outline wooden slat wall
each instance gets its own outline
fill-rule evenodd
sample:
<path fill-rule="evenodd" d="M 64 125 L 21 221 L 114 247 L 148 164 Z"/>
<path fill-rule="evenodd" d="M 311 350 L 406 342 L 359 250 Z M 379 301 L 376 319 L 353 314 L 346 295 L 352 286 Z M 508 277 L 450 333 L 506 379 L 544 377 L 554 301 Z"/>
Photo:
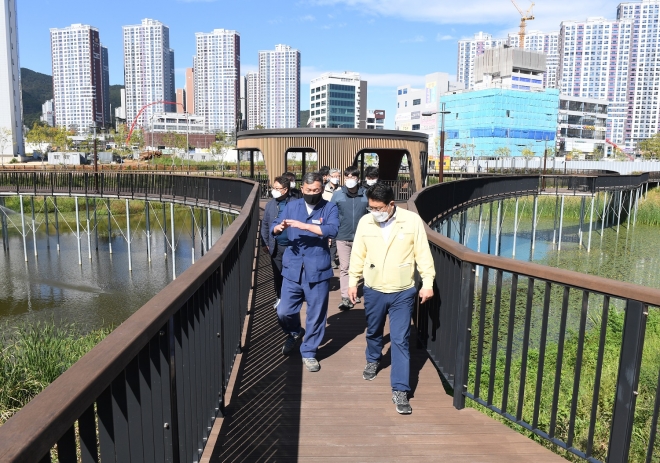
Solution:
<path fill-rule="evenodd" d="M 295 151 L 300 148 L 318 153 L 318 166 L 326 165 L 335 168 L 343 169 L 353 164 L 356 156 L 360 151 L 365 150 L 376 152 L 380 149 L 393 149 L 404 150 L 410 153 L 412 160 L 412 173 L 416 185 L 421 185 L 421 175 L 420 152 L 429 150 L 426 142 L 413 141 L 394 139 L 350 137 L 304 137 L 266 137 L 260 138 L 238 139 L 238 150 L 245 150 L 253 149 L 261 151 L 264 156 L 270 182 L 285 170 L 285 155 L 287 151 Z"/>

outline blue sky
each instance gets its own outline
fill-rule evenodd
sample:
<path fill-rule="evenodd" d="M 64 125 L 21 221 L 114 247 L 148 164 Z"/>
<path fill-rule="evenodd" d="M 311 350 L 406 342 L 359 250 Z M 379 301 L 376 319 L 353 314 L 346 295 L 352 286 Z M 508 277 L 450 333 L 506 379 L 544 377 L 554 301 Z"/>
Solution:
<path fill-rule="evenodd" d="M 326 71 L 357 71 L 369 82 L 368 108 L 387 110 L 387 128 L 393 128 L 396 86 L 405 84 L 422 85 L 424 75 L 433 72 L 456 73 L 457 40 L 482 30 L 500 36 L 517 29 L 519 15 L 509 0 L 317 0 L 280 1 L 248 0 L 230 2 L 225 0 L 145 0 L 102 2 L 75 0 L 18 0 L 20 66 L 51 75 L 49 27 L 65 27 L 74 23 L 91 24 L 99 29 L 102 42 L 109 48 L 111 84 L 123 84 L 122 25 L 137 24 L 144 18 L 156 19 L 169 26 L 171 46 L 175 51 L 177 88 L 183 86 L 183 70 L 192 65 L 196 32 L 209 32 L 216 28 L 235 29 L 241 34 L 241 72 L 256 70 L 258 50 L 271 49 L 280 42 L 301 50 L 302 68 L 301 110 L 309 107 L 309 80 Z M 560 21 L 598 15 L 614 18 L 617 2 L 607 0 L 574 2 L 567 0 L 537 0 L 534 12 L 537 19 L 527 27 L 540 30 L 558 30 Z M 530 1 L 519 0 L 520 5 L 526 9 Z"/>

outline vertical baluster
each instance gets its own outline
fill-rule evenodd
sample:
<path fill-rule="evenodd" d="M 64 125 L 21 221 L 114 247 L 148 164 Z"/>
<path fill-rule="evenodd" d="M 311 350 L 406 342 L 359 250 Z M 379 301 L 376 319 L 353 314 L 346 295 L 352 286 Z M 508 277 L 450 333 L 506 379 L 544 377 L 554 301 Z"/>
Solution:
<path fill-rule="evenodd" d="M 502 401 L 502 412 L 507 415 L 508 399 L 510 384 L 510 377 L 514 330 L 515 326 L 515 316 L 517 301 L 517 295 L 518 275 L 513 273 L 512 278 L 510 294 L 509 315 L 509 319 L 507 335 L 506 355 Z"/>
<path fill-rule="evenodd" d="M 583 293 L 581 313 L 580 320 L 580 325 L 578 335 L 578 341 L 575 365 L 572 400 L 569 419 L 569 424 L 568 437 L 566 442 L 569 447 L 573 447 L 573 442 L 575 427 L 575 420 L 577 412 L 579 389 L 581 378 L 581 374 L 586 326 L 589 296 L 589 292 L 585 290 Z"/>
<path fill-rule="evenodd" d="M 516 413 L 516 420 L 518 421 L 522 420 L 522 416 L 527 372 L 527 360 L 529 345 L 531 323 L 535 280 L 531 276 L 528 280 L 528 287 L 525 314 L 524 331 L 522 345 L 521 368 L 521 374 L 518 395 L 518 403 Z"/>
<path fill-rule="evenodd" d="M 475 375 L 475 381 L 474 394 L 476 398 L 480 398 L 480 390 L 482 371 L 485 324 L 487 299 L 489 282 L 489 268 L 484 266 L 483 269 L 480 306 L 479 321 L 479 329 L 477 349 L 477 357 Z"/>
<path fill-rule="evenodd" d="M 78 426 L 80 438 L 80 445 L 81 459 L 82 463 L 98 463 L 99 459 L 97 445 L 96 418 L 93 404 L 79 417 Z"/>
<path fill-rule="evenodd" d="M 139 366 L 138 355 L 127 366 L 125 370 L 126 405 L 127 409 L 127 419 L 129 435 L 131 462 L 146 462 L 153 461 L 153 440 L 150 415 L 150 400 L 146 400 L 143 405 L 141 398 Z M 149 409 L 144 411 L 147 419 L 146 423 L 142 424 L 143 412 L 143 406 Z M 142 440 L 146 437 L 150 437 L 148 441 Z M 147 453 L 143 452 L 149 447 Z M 148 387 L 145 393 L 148 394 Z M 141 352 L 147 350 L 143 348 Z"/>
<path fill-rule="evenodd" d="M 549 311 L 551 295 L 551 282 L 546 282 L 545 286 L 541 333 L 540 336 L 538 368 L 537 371 L 536 392 L 535 396 L 533 417 L 532 424 L 532 428 L 536 429 L 538 426 L 538 421 L 542 391 L 545 357 Z"/>
<path fill-rule="evenodd" d="M 58 441 L 57 446 L 58 463 L 77 463 L 76 448 L 76 442 L 74 426 L 72 425 Z"/>
<path fill-rule="evenodd" d="M 593 444 L 599 399 L 602 370 L 606 339 L 610 297 L 604 296 L 601 320 L 599 343 L 595 373 L 592 400 L 588 437 L 586 452 L 587 457 L 592 456 L 593 450 Z"/>
<path fill-rule="evenodd" d="M 646 463 L 651 463 L 653 460 L 653 456 L 657 431 L 658 420 L 658 416 L 660 411 L 660 372 L 659 370 L 658 380 L 656 388 L 655 397 L 655 401 L 653 410 L 653 414 L 651 426 L 648 446 L 647 451 Z"/>
<path fill-rule="evenodd" d="M 560 389 L 565 337 L 567 319 L 569 296 L 570 288 L 566 285 L 564 289 L 559 332 L 559 336 L 557 344 L 557 356 L 555 374 L 554 390 L 553 395 L 551 415 L 549 432 L 548 433 L 552 439 L 555 435 Z"/>
<path fill-rule="evenodd" d="M 489 384 L 488 397 L 487 401 L 488 405 L 492 405 L 495 381 L 497 361 L 497 349 L 499 329 L 499 322 L 501 301 L 502 281 L 502 270 L 496 270 L 496 291 L 494 303 L 491 346 L 491 357 L 489 369 Z"/>
<path fill-rule="evenodd" d="M 101 461 L 103 462 L 108 461 L 112 462 L 116 461 L 114 423 L 113 416 L 111 387 L 108 387 L 99 397 L 97 401 L 98 425 L 99 429 L 99 445 Z"/>

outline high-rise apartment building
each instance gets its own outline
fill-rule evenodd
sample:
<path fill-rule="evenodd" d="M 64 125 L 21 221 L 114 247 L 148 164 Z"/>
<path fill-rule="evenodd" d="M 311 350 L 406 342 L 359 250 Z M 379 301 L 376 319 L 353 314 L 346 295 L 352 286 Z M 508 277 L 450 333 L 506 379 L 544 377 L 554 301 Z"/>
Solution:
<path fill-rule="evenodd" d="M 55 125 L 87 134 L 95 127 L 105 127 L 110 122 L 108 65 L 102 60 L 107 58 L 107 49 L 101 45 L 98 29 L 88 25 L 74 24 L 68 27 L 50 29 L 54 103 L 55 109 Z"/>
<path fill-rule="evenodd" d="M 147 106 L 142 114 L 138 123 L 144 127 L 149 127 L 152 114 L 175 111 L 175 105 L 165 102 L 175 102 L 174 57 L 174 52 L 170 47 L 169 28 L 157 20 L 145 19 L 139 25 L 123 26 L 124 62 L 124 74 L 126 94 L 126 113 L 127 123 L 131 123 L 143 107 Z"/>
<path fill-rule="evenodd" d="M 40 117 L 40 121 L 51 127 L 55 127 L 54 116 L 54 99 L 50 99 L 42 104 L 42 114 Z"/>
<path fill-rule="evenodd" d="M 621 24 L 630 24 L 630 29 L 619 32 L 618 41 L 619 47 L 630 45 L 628 68 L 627 94 L 625 98 L 626 115 L 623 131 L 623 143 L 630 150 L 636 147 L 639 142 L 656 134 L 660 129 L 660 105 L 658 99 L 658 89 L 660 85 L 660 75 L 659 71 L 660 59 L 656 51 L 660 48 L 660 0 L 644 0 L 640 2 L 631 2 L 621 3 L 617 9 L 617 18 Z M 616 70 L 623 75 L 625 67 Z"/>
<path fill-rule="evenodd" d="M 259 85 L 259 122 L 265 129 L 290 128 L 299 128 L 300 94 L 301 56 L 299 51 L 288 46 L 280 44 L 275 46 L 275 50 L 259 51 L 259 69 L 258 73 Z"/>
<path fill-rule="evenodd" d="M 530 51 L 543 52 L 546 56 L 546 70 L 543 76 L 543 88 L 557 88 L 559 60 L 559 32 L 557 31 L 546 33 L 539 31 L 527 31 L 524 42 L 524 49 Z M 519 48 L 519 36 L 516 32 L 508 35 L 507 44 L 513 48 Z"/>
<path fill-rule="evenodd" d="M 609 101 L 606 137 L 616 144 L 625 144 L 625 135 L 624 130 L 628 113 L 627 92 L 631 62 L 631 34 L 634 23 L 630 20 L 610 20 L 600 17 L 594 17 L 583 21 L 566 21 L 561 23 L 559 52 L 560 56 L 559 73 L 561 77 L 559 87 L 562 94 L 569 96 L 605 100 Z"/>
<path fill-rule="evenodd" d="M 474 63 L 476 58 L 484 53 L 485 50 L 500 47 L 508 42 L 506 39 L 495 39 L 489 34 L 482 32 L 478 32 L 472 39 L 463 39 L 458 41 L 458 51 L 457 80 L 467 89 L 471 89 L 474 85 Z"/>
<path fill-rule="evenodd" d="M 109 60 L 108 51 L 107 47 L 101 45 L 102 70 L 103 98 L 104 125 L 111 125 L 112 121 L 111 116 L 110 91 L 109 70 Z"/>
<path fill-rule="evenodd" d="M 195 114 L 194 97 L 195 99 L 194 80 L 194 68 L 186 68 L 185 94 L 186 104 L 185 102 L 186 111 L 190 114 Z"/>
<path fill-rule="evenodd" d="M 330 71 L 310 81 L 310 115 L 315 127 L 328 128 L 366 128 L 367 108 L 367 81 L 360 80 L 360 74 L 353 72 L 334 73 Z"/>
<path fill-rule="evenodd" d="M 180 88 L 176 89 L 176 113 L 183 113 L 187 112 L 186 109 L 186 92 L 184 88 Z"/>
<path fill-rule="evenodd" d="M 247 117 L 247 126 L 248 130 L 255 130 L 260 123 L 259 120 L 259 83 L 258 72 L 252 71 L 247 73 L 245 77 Z M 304 124 L 305 120 L 300 122 Z"/>
<path fill-rule="evenodd" d="M 4 7 L 0 11 L 0 123 L 0 130 L 11 130 L 11 136 L 4 144 L 0 151 L 0 156 L 6 155 L 21 156 L 25 154 L 24 147 L 22 113 L 22 101 L 20 81 L 20 70 L 18 50 L 18 40 L 17 23 L 16 0 L 5 0 Z"/>
<path fill-rule="evenodd" d="M 240 82 L 240 34 L 234 30 L 217 29 L 210 33 L 196 33 L 196 54 L 194 60 L 195 66 L 194 70 L 195 114 L 204 117 L 207 130 L 211 132 L 223 131 L 231 134 L 237 129 L 239 106 Z"/>

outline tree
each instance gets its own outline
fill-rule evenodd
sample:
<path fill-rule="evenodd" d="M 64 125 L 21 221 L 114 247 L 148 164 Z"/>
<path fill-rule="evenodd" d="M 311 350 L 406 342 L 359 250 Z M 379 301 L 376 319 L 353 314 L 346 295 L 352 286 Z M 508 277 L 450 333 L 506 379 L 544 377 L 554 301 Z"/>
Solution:
<path fill-rule="evenodd" d="M 604 147 L 601 145 L 597 145 L 594 149 L 592 153 L 592 159 L 597 161 L 601 160 L 604 156 Z"/>
<path fill-rule="evenodd" d="M 577 148 L 573 148 L 568 154 L 570 156 L 571 160 L 575 160 L 580 158 L 582 156 L 582 152 L 578 149 Z"/>
<path fill-rule="evenodd" d="M 628 160 L 628 157 L 624 151 L 617 147 L 614 150 L 615 159 L 618 161 L 623 161 Z"/>
<path fill-rule="evenodd" d="M 497 157 L 499 157 L 503 158 L 507 157 L 507 158 L 511 156 L 511 152 L 510 148 L 506 146 L 502 146 L 502 147 L 497 148 L 494 153 Z"/>
<path fill-rule="evenodd" d="M 535 153 L 531 144 L 526 145 L 523 149 L 522 147 L 521 153 L 522 157 L 527 161 L 535 156 Z"/>
<path fill-rule="evenodd" d="M 641 152 L 642 158 L 646 160 L 651 159 L 656 159 L 660 158 L 660 133 L 656 133 L 655 135 L 640 142 L 639 142 L 638 146 Z"/>

